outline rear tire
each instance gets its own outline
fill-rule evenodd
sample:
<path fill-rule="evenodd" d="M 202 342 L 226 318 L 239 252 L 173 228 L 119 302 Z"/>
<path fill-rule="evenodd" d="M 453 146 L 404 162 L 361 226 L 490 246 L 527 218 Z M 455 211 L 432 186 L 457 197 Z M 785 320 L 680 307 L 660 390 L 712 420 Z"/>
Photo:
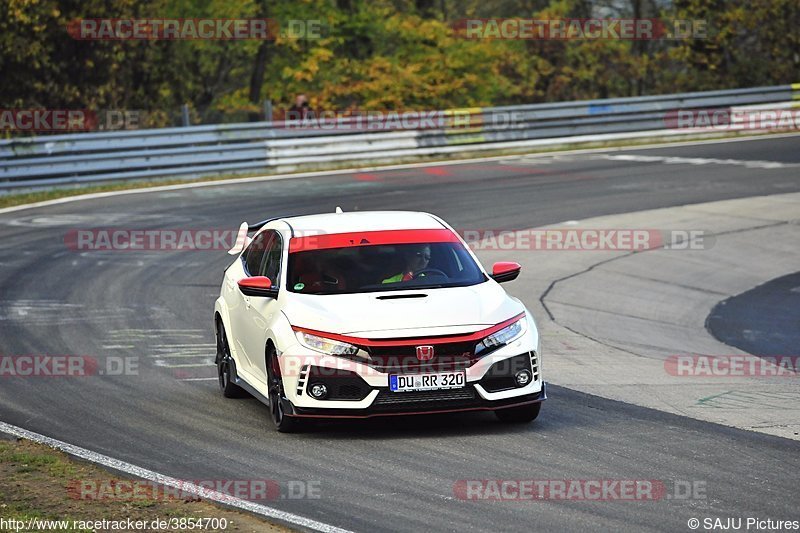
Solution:
<path fill-rule="evenodd" d="M 265 361 L 269 394 L 269 407 L 272 420 L 277 430 L 283 433 L 291 433 L 300 430 L 302 425 L 300 420 L 285 414 L 284 406 L 285 398 L 282 379 L 280 375 L 280 369 L 274 347 L 270 344 L 267 348 L 265 356 Z"/>
<path fill-rule="evenodd" d="M 220 389 L 224 397 L 229 398 L 241 398 L 247 396 L 247 392 L 233 382 L 233 363 L 224 327 L 220 320 L 217 324 L 216 342 L 217 346 L 216 362 Z"/>
<path fill-rule="evenodd" d="M 541 405 L 541 401 L 533 404 L 516 407 L 495 410 L 495 414 L 500 421 L 507 423 L 527 423 L 536 419 L 540 413 Z"/>

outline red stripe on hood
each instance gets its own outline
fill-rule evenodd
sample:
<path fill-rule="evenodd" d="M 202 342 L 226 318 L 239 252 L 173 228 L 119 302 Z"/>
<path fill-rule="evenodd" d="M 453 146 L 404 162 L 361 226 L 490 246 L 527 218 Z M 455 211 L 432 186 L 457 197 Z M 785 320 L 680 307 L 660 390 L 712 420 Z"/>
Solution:
<path fill-rule="evenodd" d="M 472 333 L 432 337 L 407 338 L 403 339 L 369 339 L 320 331 L 292 325 L 293 330 L 359 346 L 378 347 L 407 346 L 413 346 L 425 344 L 433 345 L 473 341 L 477 342 L 490 335 L 499 331 L 524 317 L 525 313 L 523 312 L 511 318 L 488 328 Z"/>

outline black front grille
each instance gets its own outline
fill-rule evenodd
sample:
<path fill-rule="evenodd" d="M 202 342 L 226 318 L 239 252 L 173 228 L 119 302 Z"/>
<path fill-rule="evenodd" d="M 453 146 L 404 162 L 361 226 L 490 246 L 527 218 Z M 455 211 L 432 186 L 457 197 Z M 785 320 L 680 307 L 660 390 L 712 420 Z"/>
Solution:
<path fill-rule="evenodd" d="M 468 342 L 443 342 L 437 343 L 433 340 L 431 341 L 420 341 L 419 345 L 430 345 L 434 346 L 436 356 L 443 356 L 465 358 L 469 359 L 473 354 L 476 343 L 472 341 Z M 378 347 L 372 346 L 367 349 L 373 357 L 412 357 L 416 359 L 416 345 L 399 345 L 395 346 L 382 346 Z"/>
<path fill-rule="evenodd" d="M 429 361 L 420 361 L 416 354 L 417 345 L 401 345 L 376 347 L 372 346 L 363 348 L 370 354 L 370 365 L 381 372 L 392 372 L 415 373 L 449 371 L 465 369 L 475 362 L 474 356 L 475 342 L 455 342 L 451 343 L 443 342 L 437 344 L 435 341 L 420 341 L 420 345 L 432 345 L 434 350 L 434 357 Z"/>
<path fill-rule="evenodd" d="M 516 388 L 516 382 L 513 376 L 501 376 L 499 377 L 485 377 L 479 382 L 487 392 L 498 392 Z"/>
<path fill-rule="evenodd" d="M 380 392 L 373 403 L 372 408 L 379 411 L 400 410 L 430 410 L 477 406 L 480 401 L 473 387 L 468 386 L 463 388 L 446 390 L 430 391 L 395 392 L 385 389 Z"/>
<path fill-rule="evenodd" d="M 309 389 L 314 383 L 322 383 L 328 388 L 328 395 L 323 399 L 328 400 L 344 400 L 359 401 L 364 399 L 372 390 L 370 386 L 357 374 L 350 371 L 312 366 L 309 372 L 309 376 L 307 381 Z"/>
<path fill-rule="evenodd" d="M 364 392 L 364 388 L 357 385 L 339 385 L 338 389 L 336 393 L 336 399 L 345 400 L 362 400 L 365 396 Z"/>

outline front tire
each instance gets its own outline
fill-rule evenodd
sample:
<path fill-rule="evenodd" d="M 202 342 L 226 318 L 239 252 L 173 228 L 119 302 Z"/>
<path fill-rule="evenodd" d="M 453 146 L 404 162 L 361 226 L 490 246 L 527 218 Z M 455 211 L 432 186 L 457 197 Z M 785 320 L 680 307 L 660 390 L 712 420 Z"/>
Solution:
<path fill-rule="evenodd" d="M 272 420 L 276 428 L 279 432 L 286 433 L 296 432 L 300 429 L 301 425 L 300 421 L 294 417 L 287 416 L 284 409 L 284 404 L 285 398 L 282 379 L 280 372 L 280 368 L 274 346 L 270 344 L 267 348 L 265 356 L 265 360 L 269 395 L 269 407 Z"/>
<path fill-rule="evenodd" d="M 541 401 L 533 404 L 496 410 L 495 414 L 500 421 L 507 423 L 527 423 L 531 422 L 537 418 L 540 412 L 541 406 Z"/>
<path fill-rule="evenodd" d="M 224 397 L 229 398 L 241 398 L 247 396 L 247 392 L 233 382 L 233 363 L 224 327 L 220 320 L 217 324 L 217 347 L 216 362 L 220 389 Z"/>

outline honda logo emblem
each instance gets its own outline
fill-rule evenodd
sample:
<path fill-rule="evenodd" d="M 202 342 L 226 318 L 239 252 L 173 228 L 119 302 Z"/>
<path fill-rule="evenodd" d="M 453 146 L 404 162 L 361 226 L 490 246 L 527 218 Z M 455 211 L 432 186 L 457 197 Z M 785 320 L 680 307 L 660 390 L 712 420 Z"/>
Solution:
<path fill-rule="evenodd" d="M 430 345 L 424 346 L 416 346 L 416 353 L 418 360 L 423 361 L 428 361 L 434 358 L 434 347 Z"/>

